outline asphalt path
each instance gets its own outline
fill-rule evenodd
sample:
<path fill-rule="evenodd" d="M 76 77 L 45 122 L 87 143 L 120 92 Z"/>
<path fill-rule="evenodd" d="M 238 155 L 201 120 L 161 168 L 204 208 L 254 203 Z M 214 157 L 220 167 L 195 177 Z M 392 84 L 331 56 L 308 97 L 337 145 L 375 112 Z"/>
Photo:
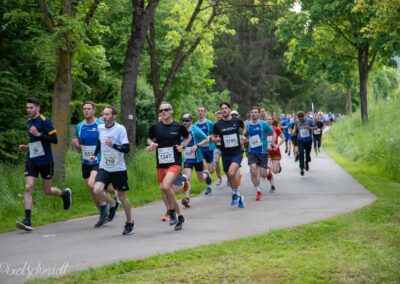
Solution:
<path fill-rule="evenodd" d="M 220 187 L 213 185 L 213 191 L 211 196 L 200 195 L 191 199 L 191 209 L 182 209 L 186 219 L 183 230 L 177 232 L 166 222 L 161 222 L 160 218 L 165 212 L 165 206 L 159 201 L 132 210 L 135 223 L 134 234 L 127 236 L 121 235 L 125 220 L 123 211 L 118 211 L 114 221 L 99 228 L 92 228 L 99 216 L 94 216 L 55 223 L 40 227 L 29 233 L 20 231 L 0 234 L 0 283 L 23 283 L 34 278 L 41 278 L 108 264 L 127 259 L 138 259 L 182 249 L 237 239 L 266 232 L 274 229 L 298 226 L 338 215 L 345 214 L 372 203 L 376 198 L 323 152 L 317 158 L 313 152 L 309 171 L 300 177 L 299 169 L 292 156 L 288 157 L 284 154 L 282 161 L 282 172 L 275 177 L 276 193 L 269 193 L 269 182 L 264 179 L 261 183 L 264 199 L 255 202 L 255 190 L 251 183 L 247 160 L 243 160 L 241 171 L 243 175 L 242 184 L 240 189 L 245 198 L 246 207 L 242 209 L 230 206 L 231 192 L 226 186 L 226 179 Z"/>

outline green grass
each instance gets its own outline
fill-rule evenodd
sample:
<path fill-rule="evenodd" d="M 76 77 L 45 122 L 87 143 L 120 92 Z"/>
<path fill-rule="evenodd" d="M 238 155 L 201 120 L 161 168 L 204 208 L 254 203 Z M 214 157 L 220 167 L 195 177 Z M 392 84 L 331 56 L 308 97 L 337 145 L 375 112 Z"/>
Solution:
<path fill-rule="evenodd" d="M 268 233 L 235 241 L 183 250 L 177 252 L 156 256 L 141 260 L 125 261 L 93 269 L 72 273 L 60 278 L 36 281 L 42 283 L 198 283 L 400 283 L 400 182 L 392 176 L 398 169 L 387 169 L 385 165 L 377 161 L 371 163 L 367 155 L 351 160 L 346 152 L 343 154 L 339 144 L 354 144 L 353 147 L 361 148 L 366 145 L 356 145 L 362 141 L 372 143 L 379 140 L 366 141 L 343 130 L 348 121 L 344 120 L 334 125 L 329 135 L 324 138 L 324 147 L 328 154 L 369 190 L 377 196 L 378 200 L 371 205 L 352 213 L 332 218 L 296 228 L 276 230 Z M 354 133 L 365 132 L 365 135 L 373 135 L 366 129 L 375 129 L 377 121 L 371 123 L 360 131 L 360 125 L 354 125 L 346 130 Z M 393 122 L 391 132 L 399 133 L 400 125 Z M 337 143 L 338 136 L 343 143 Z"/>
<path fill-rule="evenodd" d="M 80 155 L 75 152 L 69 152 L 67 157 L 66 166 L 66 183 L 54 182 L 53 185 L 61 188 L 70 187 L 73 191 L 73 205 L 70 210 L 66 211 L 62 209 L 62 200 L 58 198 L 46 196 L 42 191 L 41 186 L 41 177 L 37 181 L 33 196 L 32 220 L 34 227 L 52 222 L 60 221 L 97 214 L 97 210 L 93 203 L 88 189 L 81 175 Z M 2 175 L 0 182 L 0 194 L 1 198 L 0 205 L 0 233 L 15 230 L 15 223 L 16 219 L 24 217 L 23 192 L 24 194 L 24 165 L 8 165 L 0 164 L 0 171 Z M 150 202 L 161 199 L 161 195 L 156 178 L 155 157 L 155 153 L 148 153 L 144 151 L 137 151 L 132 160 L 127 163 L 130 192 L 128 192 L 128 197 L 133 207 L 137 207 Z M 192 179 L 192 194 L 194 195 L 204 190 L 205 186 L 197 181 L 195 175 Z"/>

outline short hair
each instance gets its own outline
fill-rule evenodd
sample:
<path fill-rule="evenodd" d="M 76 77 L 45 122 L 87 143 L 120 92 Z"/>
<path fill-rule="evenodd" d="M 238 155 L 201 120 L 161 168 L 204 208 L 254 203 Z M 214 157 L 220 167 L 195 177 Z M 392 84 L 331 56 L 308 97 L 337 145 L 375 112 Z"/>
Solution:
<path fill-rule="evenodd" d="M 304 117 L 305 115 L 305 113 L 301 111 L 300 111 L 297 113 L 297 117 Z"/>
<path fill-rule="evenodd" d="M 227 107 L 231 109 L 231 104 L 228 102 L 224 101 L 219 104 L 219 108 L 221 108 L 222 104 L 223 105 L 229 106 Z"/>
<path fill-rule="evenodd" d="M 205 112 L 207 111 L 205 106 L 204 105 L 200 105 L 199 107 L 198 105 L 198 109 L 203 108 Z"/>
<path fill-rule="evenodd" d="M 89 100 L 87 102 L 86 100 L 83 104 L 83 106 L 87 104 L 93 105 L 91 106 L 94 108 L 96 108 L 96 106 L 94 102 Z"/>
<path fill-rule="evenodd" d="M 159 107 L 164 104 L 169 105 L 170 109 L 173 110 L 173 109 L 172 105 L 168 102 L 166 101 L 162 101 L 159 106 Z"/>
<path fill-rule="evenodd" d="M 278 126 L 279 122 L 279 120 L 277 119 L 273 119 L 272 124 L 274 126 Z"/>
<path fill-rule="evenodd" d="M 253 109 L 257 109 L 260 114 L 261 110 L 260 107 L 256 106 L 252 106 L 250 110 L 251 112 Z"/>
<path fill-rule="evenodd" d="M 29 103 L 31 103 L 37 106 L 40 106 L 40 101 L 35 97 L 29 97 L 26 102 Z"/>
<path fill-rule="evenodd" d="M 110 105 L 106 106 L 105 108 L 111 109 L 112 111 L 112 115 L 117 115 L 117 111 L 115 107 Z"/>

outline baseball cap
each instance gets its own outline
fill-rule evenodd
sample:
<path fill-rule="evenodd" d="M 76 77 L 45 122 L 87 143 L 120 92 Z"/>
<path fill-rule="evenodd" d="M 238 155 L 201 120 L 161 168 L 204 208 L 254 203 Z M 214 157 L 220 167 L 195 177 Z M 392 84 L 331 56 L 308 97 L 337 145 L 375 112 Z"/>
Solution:
<path fill-rule="evenodd" d="M 191 120 L 193 119 L 191 114 L 187 114 L 189 113 L 185 114 L 182 116 L 182 119 L 186 119 Z"/>

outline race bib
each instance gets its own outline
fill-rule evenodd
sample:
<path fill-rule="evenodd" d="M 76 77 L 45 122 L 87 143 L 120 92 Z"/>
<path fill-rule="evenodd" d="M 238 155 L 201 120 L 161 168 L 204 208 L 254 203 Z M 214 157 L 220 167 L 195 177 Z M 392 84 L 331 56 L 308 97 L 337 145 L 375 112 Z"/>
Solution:
<path fill-rule="evenodd" d="M 29 143 L 29 148 L 30 158 L 34 158 L 45 155 L 45 154 L 41 141 L 36 141 L 38 142 L 33 142 Z"/>
<path fill-rule="evenodd" d="M 82 155 L 82 159 L 87 160 L 89 160 L 89 157 L 94 155 L 95 150 L 96 146 L 88 146 L 82 145 L 81 153 Z"/>
<path fill-rule="evenodd" d="M 314 134 L 318 135 L 321 134 L 321 130 L 319 129 L 315 130 L 314 129 Z"/>
<path fill-rule="evenodd" d="M 185 159 L 195 159 L 196 157 L 196 151 L 194 152 L 189 151 L 191 150 L 191 147 L 186 147 L 184 150 L 184 155 Z"/>
<path fill-rule="evenodd" d="M 174 155 L 173 147 L 167 147 L 163 148 L 159 148 L 158 151 L 158 158 L 159 164 L 166 164 L 173 163 L 175 162 Z"/>
<path fill-rule="evenodd" d="M 301 128 L 299 133 L 301 138 L 306 138 L 310 136 L 310 132 L 309 129 L 303 128 L 302 130 Z"/>
<path fill-rule="evenodd" d="M 272 145 L 273 141 L 273 136 L 271 135 L 272 136 L 267 136 L 267 139 L 268 145 Z"/>
<path fill-rule="evenodd" d="M 224 142 L 225 148 L 229 148 L 236 147 L 239 145 L 238 141 L 237 136 L 236 134 L 232 134 L 228 135 L 223 135 Z"/>
<path fill-rule="evenodd" d="M 255 136 L 250 136 L 249 138 L 249 142 L 250 148 L 256 148 L 262 146 L 262 142 L 259 135 L 253 135 Z"/>
<path fill-rule="evenodd" d="M 118 153 L 112 152 L 102 152 L 102 159 L 106 167 L 114 167 L 118 165 L 119 163 L 119 157 Z"/>

